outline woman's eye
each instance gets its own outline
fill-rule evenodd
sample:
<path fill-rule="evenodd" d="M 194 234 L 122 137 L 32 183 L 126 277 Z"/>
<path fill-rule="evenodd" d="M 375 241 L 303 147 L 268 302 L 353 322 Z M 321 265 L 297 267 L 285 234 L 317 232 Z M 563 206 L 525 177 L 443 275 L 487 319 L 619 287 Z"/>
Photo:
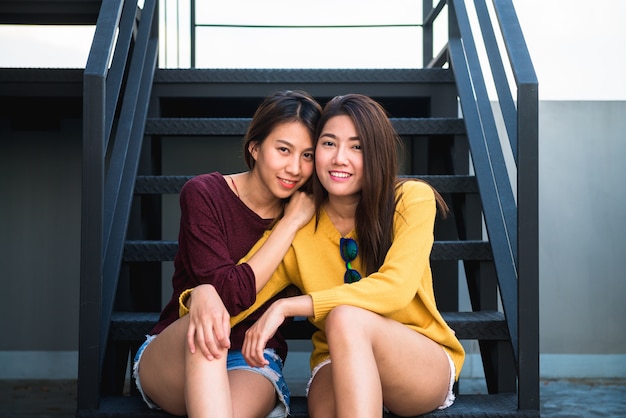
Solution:
<path fill-rule="evenodd" d="M 314 156 L 314 154 L 312 153 L 304 153 L 304 155 L 303 155 L 305 159 L 309 160 L 313 160 Z"/>

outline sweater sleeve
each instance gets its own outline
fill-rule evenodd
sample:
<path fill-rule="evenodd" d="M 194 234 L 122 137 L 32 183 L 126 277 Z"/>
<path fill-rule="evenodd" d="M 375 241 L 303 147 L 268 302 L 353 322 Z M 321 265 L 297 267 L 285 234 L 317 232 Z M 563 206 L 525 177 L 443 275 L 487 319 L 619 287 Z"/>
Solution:
<path fill-rule="evenodd" d="M 314 306 L 314 321 L 322 321 L 335 306 L 345 304 L 360 307 L 387 316 L 407 306 L 420 291 L 423 286 L 431 286 L 426 281 L 430 276 L 429 258 L 434 240 L 434 221 L 436 213 L 436 205 L 432 189 L 426 184 L 419 182 L 405 182 L 401 188 L 402 194 L 394 218 L 394 238 L 383 264 L 378 271 L 353 284 L 344 284 L 325 290 L 311 292 Z"/>
<path fill-rule="evenodd" d="M 290 275 L 286 266 L 290 263 L 285 263 L 285 260 L 295 260 L 293 248 L 290 248 L 282 261 L 272 275 L 269 280 L 256 296 L 255 302 L 246 310 L 231 318 L 231 327 L 240 323 L 288 286 L 291 284 Z M 239 261 L 243 264 L 252 257 L 265 242 L 271 233 L 271 231 L 267 231 L 264 235 L 247 254 Z M 185 305 L 181 301 L 181 307 Z"/>
<path fill-rule="evenodd" d="M 220 295 L 227 309 L 231 315 L 236 315 L 253 304 L 256 297 L 255 277 L 253 271 L 248 264 L 237 264 L 237 259 L 233 259 L 231 249 L 234 245 L 232 241 L 236 238 L 228 230 L 233 226 L 225 224 L 230 220 L 223 218 L 220 208 L 224 209 L 225 202 L 215 202 L 220 198 L 214 196 L 220 193 L 203 190 L 204 184 L 189 181 L 181 191 L 180 197 L 181 213 L 181 221 L 179 233 L 179 247 L 175 262 L 182 265 L 182 269 L 189 277 L 185 287 L 189 288 L 202 284 L 212 284 Z"/>

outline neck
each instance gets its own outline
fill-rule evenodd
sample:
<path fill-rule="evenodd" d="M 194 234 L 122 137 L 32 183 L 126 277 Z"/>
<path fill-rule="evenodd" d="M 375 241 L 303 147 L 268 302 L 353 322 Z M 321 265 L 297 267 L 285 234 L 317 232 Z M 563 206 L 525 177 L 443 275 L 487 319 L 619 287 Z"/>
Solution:
<path fill-rule="evenodd" d="M 359 200 L 334 198 L 329 198 L 324 205 L 324 210 L 336 228 L 343 237 L 355 229 L 355 218 L 356 208 Z"/>
<path fill-rule="evenodd" d="M 276 219 L 282 212 L 283 206 L 283 202 L 272 194 L 267 191 L 267 187 L 260 183 L 260 179 L 249 172 L 244 172 L 232 176 L 236 184 L 240 200 L 253 211 L 262 218 L 267 219 Z"/>

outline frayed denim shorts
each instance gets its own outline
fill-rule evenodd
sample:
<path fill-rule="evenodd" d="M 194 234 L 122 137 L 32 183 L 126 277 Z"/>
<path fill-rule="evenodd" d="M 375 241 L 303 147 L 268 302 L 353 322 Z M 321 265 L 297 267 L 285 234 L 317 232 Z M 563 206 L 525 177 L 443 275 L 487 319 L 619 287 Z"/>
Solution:
<path fill-rule="evenodd" d="M 264 356 L 270 364 L 261 368 L 249 366 L 246 362 L 241 351 L 235 350 L 228 352 L 227 361 L 227 370 L 246 370 L 263 375 L 272 382 L 275 388 L 279 402 L 266 418 L 285 418 L 289 415 L 290 393 L 282 372 L 283 366 L 282 360 L 273 349 L 265 349 Z M 133 374 L 137 388 L 148 407 L 152 409 L 162 409 L 152 401 L 143 391 L 139 377 L 139 368 L 140 360 L 144 350 L 148 345 L 156 336 L 154 335 L 148 335 L 145 342 L 140 346 L 134 359 Z"/>

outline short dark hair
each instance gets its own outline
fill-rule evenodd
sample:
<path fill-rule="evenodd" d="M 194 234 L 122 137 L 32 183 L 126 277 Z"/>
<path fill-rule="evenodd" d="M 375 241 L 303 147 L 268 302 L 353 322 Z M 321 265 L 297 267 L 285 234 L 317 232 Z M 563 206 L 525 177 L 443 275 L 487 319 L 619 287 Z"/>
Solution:
<path fill-rule="evenodd" d="M 250 152 L 250 144 L 254 143 L 261 145 L 264 141 L 278 125 L 290 122 L 300 122 L 307 128 L 310 134 L 311 138 L 315 139 L 315 131 L 322 109 L 318 102 L 306 92 L 299 90 L 286 90 L 276 92 L 266 97 L 256 110 L 251 122 L 244 137 L 243 149 L 244 157 L 244 161 L 251 171 L 254 167 L 256 162 Z"/>

